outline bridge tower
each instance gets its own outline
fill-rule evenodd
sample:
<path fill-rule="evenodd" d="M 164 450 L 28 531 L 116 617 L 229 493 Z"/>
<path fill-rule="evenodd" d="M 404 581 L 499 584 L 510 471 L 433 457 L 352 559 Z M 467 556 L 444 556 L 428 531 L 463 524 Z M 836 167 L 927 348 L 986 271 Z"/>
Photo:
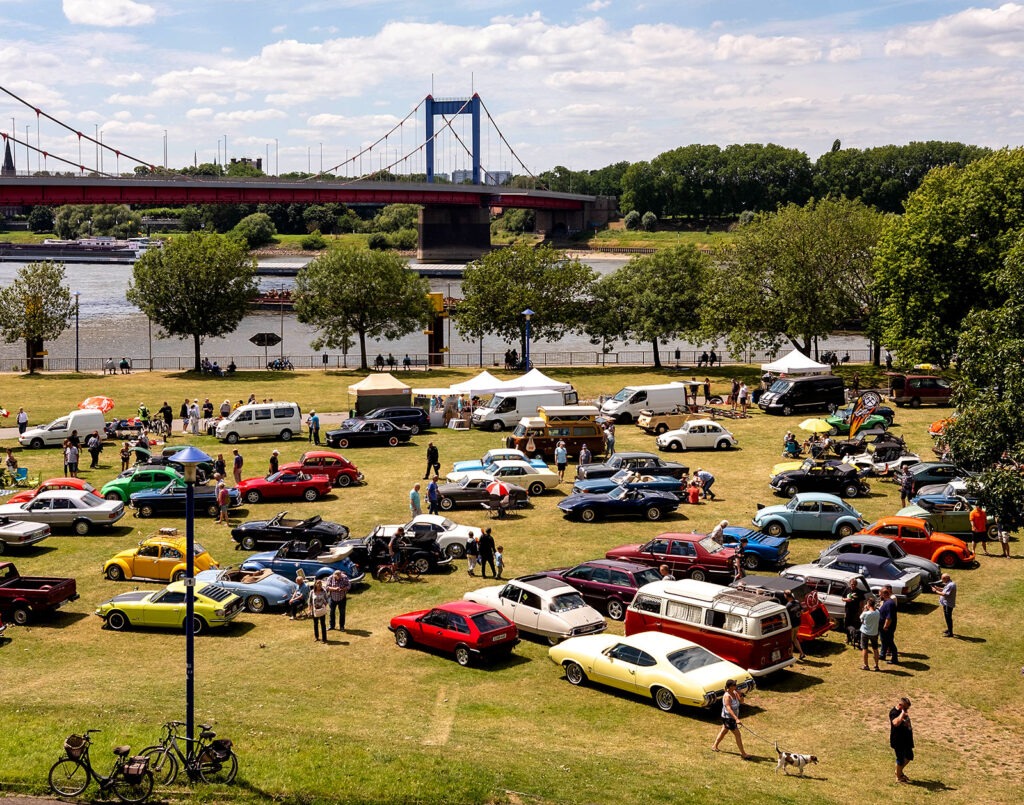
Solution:
<path fill-rule="evenodd" d="M 471 99 L 436 100 L 429 94 L 425 99 L 425 113 L 426 171 L 426 181 L 432 184 L 434 180 L 434 140 L 435 136 L 434 119 L 436 115 L 447 115 L 470 114 L 472 119 L 472 181 L 474 185 L 480 184 L 481 158 L 480 112 L 481 102 L 478 94 L 474 93 Z"/>

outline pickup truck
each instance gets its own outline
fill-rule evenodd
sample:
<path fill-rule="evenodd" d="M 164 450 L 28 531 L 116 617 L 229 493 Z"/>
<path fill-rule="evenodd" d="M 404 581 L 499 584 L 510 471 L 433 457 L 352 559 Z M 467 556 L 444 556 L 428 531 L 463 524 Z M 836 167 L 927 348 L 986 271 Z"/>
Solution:
<path fill-rule="evenodd" d="M 25 547 L 36 543 L 51 535 L 51 528 L 46 524 L 15 520 L 5 517 L 0 517 L 0 554 L 4 553 L 10 547 Z"/>
<path fill-rule="evenodd" d="M 0 561 L 0 611 L 17 625 L 26 625 L 32 617 L 56 610 L 67 602 L 76 600 L 79 596 L 76 590 L 76 581 L 72 578 L 42 577 L 29 577 L 21 576 L 13 563 Z"/>

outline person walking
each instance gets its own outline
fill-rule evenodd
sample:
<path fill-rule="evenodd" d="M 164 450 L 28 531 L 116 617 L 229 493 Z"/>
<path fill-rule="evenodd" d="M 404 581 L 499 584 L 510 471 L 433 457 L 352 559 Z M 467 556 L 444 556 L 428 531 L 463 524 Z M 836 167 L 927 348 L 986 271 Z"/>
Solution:
<path fill-rule="evenodd" d="M 501 580 L 504 567 L 504 551 L 502 545 L 498 545 L 495 552 L 494 557 L 496 572 L 496 578 Z"/>
<path fill-rule="evenodd" d="M 438 515 L 440 511 L 440 498 L 438 481 L 439 479 L 438 475 L 434 475 L 429 483 L 427 488 L 428 510 L 431 515 Z"/>
<path fill-rule="evenodd" d="M 564 482 L 564 476 L 567 465 L 568 454 L 566 449 L 565 442 L 560 440 L 557 444 L 554 453 L 554 457 L 556 465 L 559 483 Z"/>
<path fill-rule="evenodd" d="M 909 710 L 912 702 L 906 697 L 901 697 L 897 703 L 889 712 L 890 734 L 890 746 L 895 752 L 895 775 L 898 783 L 910 783 L 904 772 L 906 765 L 914 759 L 914 745 L 912 725 Z"/>
<path fill-rule="evenodd" d="M 420 488 L 420 484 L 416 483 L 410 491 L 409 494 L 409 502 L 410 516 L 414 518 L 422 513 Z"/>
<path fill-rule="evenodd" d="M 882 603 L 879 609 L 880 621 L 880 658 L 890 664 L 898 664 L 899 657 L 897 648 L 894 641 L 894 636 L 898 620 L 897 605 L 891 585 L 884 585 L 880 592 Z"/>
<path fill-rule="evenodd" d="M 431 440 L 426 450 L 426 469 L 423 478 L 425 480 L 429 478 L 432 474 L 439 474 L 440 470 L 439 455 L 438 449 Z"/>
<path fill-rule="evenodd" d="M 942 609 L 946 626 L 946 630 L 943 634 L 944 637 L 954 637 L 953 624 L 953 611 L 956 605 L 957 585 L 951 578 L 949 574 L 943 573 L 940 581 L 932 586 L 932 590 L 939 595 L 939 603 Z"/>
<path fill-rule="evenodd" d="M 864 594 L 858 587 L 856 579 L 850 578 L 846 592 L 842 600 L 844 604 L 844 623 L 846 634 L 846 644 L 859 647 L 860 620 L 864 602 Z"/>
<path fill-rule="evenodd" d="M 481 577 L 487 578 L 486 569 L 488 564 L 490 565 L 493 577 L 497 575 L 494 561 L 494 555 L 496 547 L 490 528 L 485 528 L 479 539 L 478 545 L 479 549 L 479 564 L 481 571 Z"/>
<path fill-rule="evenodd" d="M 351 585 L 349 578 L 340 570 L 335 570 L 327 582 L 326 588 L 330 601 L 329 630 L 345 631 L 347 598 Z"/>
<path fill-rule="evenodd" d="M 236 486 L 242 481 L 242 468 L 244 463 L 243 458 L 240 454 L 237 448 L 233 450 L 233 476 Z"/>
<path fill-rule="evenodd" d="M 27 428 L 28 420 L 28 416 L 23 407 L 19 407 L 16 419 L 19 435 L 24 434 Z"/>
<path fill-rule="evenodd" d="M 980 541 L 983 548 L 985 555 L 989 555 L 987 544 L 987 513 L 981 508 L 980 503 L 976 503 L 969 513 L 969 519 L 972 531 L 972 549 L 977 556 L 977 546 Z"/>
<path fill-rule="evenodd" d="M 584 466 L 592 462 L 592 453 L 585 443 L 584 443 L 580 450 L 578 462 L 580 466 Z"/>
<path fill-rule="evenodd" d="M 268 476 L 277 473 L 279 469 L 279 451 L 275 449 L 272 452 L 269 459 Z"/>
<path fill-rule="evenodd" d="M 96 429 L 86 438 L 86 448 L 90 455 L 90 469 L 95 469 L 99 466 L 98 462 L 100 454 L 103 448 L 102 441 Z"/>
<path fill-rule="evenodd" d="M 720 752 L 719 745 L 726 735 L 732 733 L 743 760 L 752 760 L 752 756 L 745 752 L 739 728 L 741 724 L 740 717 L 740 709 L 745 696 L 738 688 L 735 679 L 729 679 L 726 683 L 726 688 L 722 700 L 722 707 L 721 714 L 722 726 L 711 748 L 715 752 Z"/>
<path fill-rule="evenodd" d="M 785 590 L 785 608 L 789 617 L 791 628 L 791 634 L 792 646 L 801 661 L 805 659 L 805 654 L 800 641 L 798 633 L 803 612 L 801 604 L 795 597 L 791 590 Z"/>
<path fill-rule="evenodd" d="M 479 558 L 479 546 L 477 538 L 472 531 L 468 534 L 465 551 L 467 558 L 468 565 L 467 572 L 469 576 L 476 576 L 474 570 L 477 565 Z"/>
<path fill-rule="evenodd" d="M 230 503 L 230 496 L 226 484 L 223 480 L 219 480 L 216 486 L 216 498 L 218 509 L 218 524 L 230 525 L 228 511 Z"/>
<path fill-rule="evenodd" d="M 309 600 L 310 613 L 313 621 L 314 641 L 327 643 L 327 626 L 326 619 L 329 608 L 329 599 L 321 579 L 316 579 Z"/>
<path fill-rule="evenodd" d="M 171 437 L 173 429 L 173 410 L 167 401 L 164 401 L 162 405 L 158 410 L 157 415 L 163 420 L 165 427 L 165 432 L 164 437 L 165 441 Z"/>
<path fill-rule="evenodd" d="M 875 600 L 872 596 L 867 598 L 865 608 L 861 615 L 860 635 L 861 639 L 862 662 L 861 670 L 870 670 L 868 665 L 869 649 L 873 651 L 874 665 L 873 670 L 880 671 L 878 641 L 880 617 L 875 605 Z"/>

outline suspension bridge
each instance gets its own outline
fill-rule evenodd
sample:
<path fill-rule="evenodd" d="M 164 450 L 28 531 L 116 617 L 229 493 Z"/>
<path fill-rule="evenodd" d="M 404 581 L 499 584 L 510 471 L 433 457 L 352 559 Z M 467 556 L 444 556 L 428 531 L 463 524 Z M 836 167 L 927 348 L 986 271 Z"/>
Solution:
<path fill-rule="evenodd" d="M 234 204 L 323 204 L 374 205 L 404 203 L 419 205 L 418 259 L 437 262 L 471 260 L 490 249 L 490 217 L 492 210 L 518 208 L 535 210 L 537 232 L 555 236 L 603 225 L 614 211 L 616 199 L 511 186 L 513 175 L 537 184 L 536 178 L 519 158 L 478 94 L 462 99 L 436 99 L 429 95 L 391 129 L 332 167 L 290 178 L 267 176 L 239 178 L 167 170 L 165 145 L 163 167 L 113 146 L 98 129 L 94 137 L 36 107 L 0 85 L 0 91 L 28 109 L 36 121 L 36 143 L 31 143 L 28 129 L 22 139 L 12 119 L 11 131 L 0 131 L 4 144 L 4 161 L 0 176 L 0 207 L 76 204 L 120 204 L 143 206 Z M 263 161 L 246 156 L 240 161 L 261 166 Z M 227 140 L 224 136 L 224 164 L 228 161 Z M 93 165 L 87 166 L 83 153 L 93 157 Z M 218 140 L 217 172 L 222 173 Z M 121 173 L 122 161 L 130 172 Z M 265 156 L 269 167 L 269 144 Z"/>

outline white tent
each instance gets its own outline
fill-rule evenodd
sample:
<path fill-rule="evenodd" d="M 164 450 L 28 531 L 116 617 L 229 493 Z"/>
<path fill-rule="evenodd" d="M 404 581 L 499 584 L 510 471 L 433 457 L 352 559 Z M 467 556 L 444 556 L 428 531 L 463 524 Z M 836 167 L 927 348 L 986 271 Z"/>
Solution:
<path fill-rule="evenodd" d="M 533 390 L 556 390 L 567 391 L 573 389 L 571 384 L 551 379 L 535 368 L 523 375 L 503 382 L 499 388 L 494 390 L 503 392 Z"/>
<path fill-rule="evenodd" d="M 476 376 L 468 380 L 453 384 L 450 388 L 450 393 L 454 394 L 473 395 L 479 395 L 490 394 L 498 390 L 503 388 L 504 381 L 492 375 L 489 371 L 485 370 Z"/>
<path fill-rule="evenodd" d="M 761 365 L 762 371 L 783 375 L 802 375 L 825 374 L 830 373 L 831 369 L 828 365 L 819 363 L 802 354 L 799 350 L 794 348 L 789 354 L 772 362 Z"/>

